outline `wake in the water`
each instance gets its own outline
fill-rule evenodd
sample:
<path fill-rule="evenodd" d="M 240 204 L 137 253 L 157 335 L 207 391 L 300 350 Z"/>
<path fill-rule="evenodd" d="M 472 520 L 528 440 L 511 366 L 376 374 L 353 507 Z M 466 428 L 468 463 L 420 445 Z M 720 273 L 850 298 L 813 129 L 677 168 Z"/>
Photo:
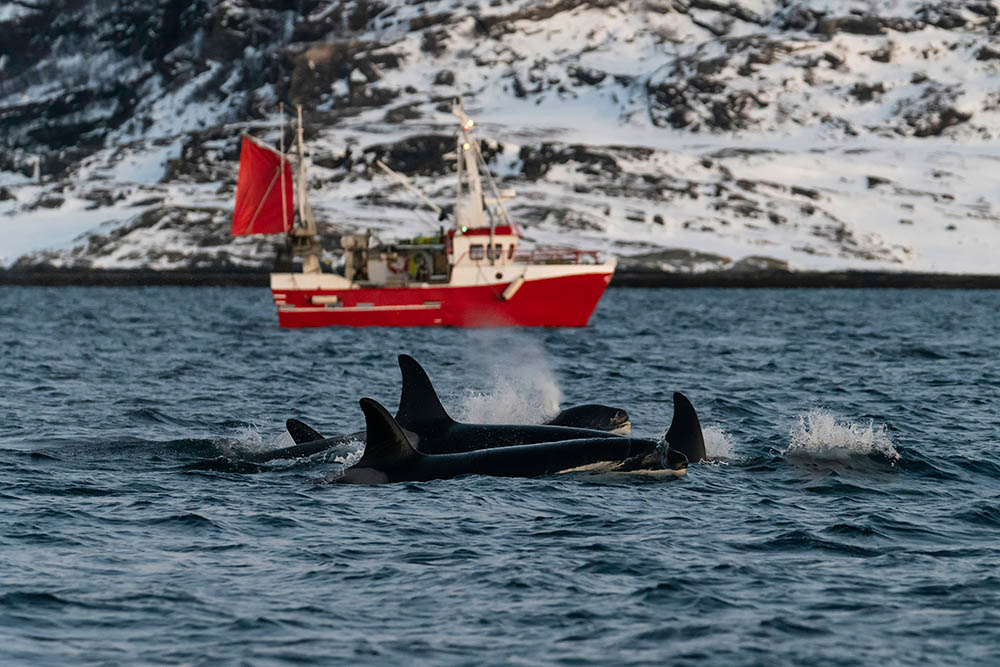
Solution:
<path fill-rule="evenodd" d="M 246 423 L 238 426 L 232 436 L 218 439 L 216 443 L 224 455 L 232 456 L 238 458 L 246 458 L 262 452 L 290 445 L 292 441 L 290 435 L 284 431 L 275 436 L 265 435 L 264 427 L 260 424 Z"/>
<path fill-rule="evenodd" d="M 213 441 L 222 453 L 216 462 L 224 468 L 223 460 L 230 462 L 235 467 L 242 469 L 247 467 L 243 464 L 263 464 L 258 466 L 261 471 L 293 467 L 302 465 L 335 464 L 347 467 L 354 464 L 362 455 L 364 443 L 360 440 L 348 441 L 339 446 L 323 450 L 308 456 L 290 456 L 286 458 L 273 458 L 273 452 L 291 447 L 295 444 L 291 434 L 284 430 L 274 436 L 266 435 L 264 427 L 257 424 L 244 424 L 237 428 L 233 436 Z"/>

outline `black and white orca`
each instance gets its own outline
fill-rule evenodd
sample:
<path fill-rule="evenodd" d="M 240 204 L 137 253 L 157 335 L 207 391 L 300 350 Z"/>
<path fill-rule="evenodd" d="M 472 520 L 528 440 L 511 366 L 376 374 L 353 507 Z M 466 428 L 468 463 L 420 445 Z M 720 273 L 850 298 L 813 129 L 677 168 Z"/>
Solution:
<path fill-rule="evenodd" d="M 374 400 L 365 397 L 360 402 L 366 421 L 366 438 L 364 454 L 358 462 L 346 470 L 337 482 L 369 484 L 447 479 L 471 474 L 508 477 L 532 477 L 574 471 L 631 472 L 659 472 L 674 476 L 684 475 L 689 462 L 703 458 L 704 442 L 699 420 L 690 402 L 681 393 L 674 393 L 674 418 L 663 443 L 647 439 L 616 437 L 592 437 L 481 448 L 452 444 L 453 453 L 428 454 L 415 448 L 401 424 Z M 466 431 L 466 435 L 477 437 L 475 431 Z"/>
<path fill-rule="evenodd" d="M 427 374 L 417 361 L 404 353 L 398 359 L 402 375 L 400 406 L 396 418 L 416 448 L 427 454 L 454 453 L 460 451 L 572 439 L 610 437 L 629 432 L 631 427 L 628 413 L 623 409 L 594 404 L 577 406 L 564 410 L 543 425 L 511 425 L 471 424 L 456 422 L 445 411 Z M 253 461 L 258 462 L 309 457 L 330 448 L 365 441 L 365 431 L 325 438 L 312 428 L 295 419 L 290 419 L 285 424 L 296 445 L 255 454 Z"/>

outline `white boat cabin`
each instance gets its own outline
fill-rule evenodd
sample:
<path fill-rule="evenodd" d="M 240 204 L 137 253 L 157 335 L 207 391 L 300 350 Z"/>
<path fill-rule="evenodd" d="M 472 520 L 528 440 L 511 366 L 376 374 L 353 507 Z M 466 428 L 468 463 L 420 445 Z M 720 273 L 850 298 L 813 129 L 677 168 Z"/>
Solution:
<path fill-rule="evenodd" d="M 519 237 L 515 229 L 509 226 L 499 226 L 491 231 L 490 227 L 460 230 L 452 229 L 434 236 L 420 237 L 382 246 L 371 246 L 368 235 L 345 236 L 340 240 L 345 251 L 344 277 L 353 283 L 384 286 L 403 286 L 415 283 L 441 284 L 450 282 L 453 270 L 459 269 L 461 274 L 469 269 L 483 273 L 500 271 L 514 263 Z"/>
<path fill-rule="evenodd" d="M 513 263 L 516 252 L 519 237 L 515 230 L 508 226 L 494 228 L 491 235 L 491 228 L 467 229 L 461 232 L 452 229 L 448 235 L 448 254 L 453 266 L 471 265 L 480 267 L 497 266 L 505 266 Z"/>

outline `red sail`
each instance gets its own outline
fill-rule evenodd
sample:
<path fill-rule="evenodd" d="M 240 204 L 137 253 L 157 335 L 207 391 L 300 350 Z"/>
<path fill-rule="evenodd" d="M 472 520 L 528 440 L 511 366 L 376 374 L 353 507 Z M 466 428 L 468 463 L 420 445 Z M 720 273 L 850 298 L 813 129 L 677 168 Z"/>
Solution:
<path fill-rule="evenodd" d="M 232 228 L 232 235 L 288 233 L 292 228 L 293 218 L 292 174 L 290 164 L 285 159 L 283 178 L 279 178 L 281 167 L 281 157 L 279 153 L 250 137 L 244 135 L 242 141 L 240 163 Z M 282 191 L 282 179 L 284 183 L 284 197 Z M 282 206 L 284 198 L 284 213 Z"/>

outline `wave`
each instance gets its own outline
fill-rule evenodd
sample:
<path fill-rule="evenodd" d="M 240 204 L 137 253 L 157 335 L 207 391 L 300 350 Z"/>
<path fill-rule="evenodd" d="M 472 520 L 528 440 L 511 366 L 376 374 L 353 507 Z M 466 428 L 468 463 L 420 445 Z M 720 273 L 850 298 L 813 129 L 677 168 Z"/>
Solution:
<path fill-rule="evenodd" d="M 15 591 L 0 595 L 0 608 L 21 608 L 36 609 L 40 607 L 58 608 L 70 603 L 59 596 L 47 592 L 28 591 Z"/>
<path fill-rule="evenodd" d="M 162 410 L 152 407 L 143 407 L 138 409 L 128 410 L 122 415 L 132 421 L 142 424 L 177 426 L 190 426 L 196 423 L 190 420 L 173 416 Z"/>
<path fill-rule="evenodd" d="M 933 361 L 950 359 L 950 352 L 924 345 L 891 345 L 878 347 L 874 349 L 875 354 L 879 355 L 888 359 L 897 360 L 907 360 L 911 359 Z"/>
<path fill-rule="evenodd" d="M 885 425 L 876 426 L 871 419 L 867 424 L 840 420 L 833 414 L 823 409 L 814 409 L 798 417 L 798 423 L 790 430 L 790 446 L 781 453 L 785 456 L 792 458 L 823 460 L 845 460 L 857 456 L 879 456 L 894 464 L 899 461 L 901 457 L 889 436 Z"/>
<path fill-rule="evenodd" d="M 955 518 L 969 523 L 978 527 L 1000 527 L 1000 503 L 992 502 L 977 502 L 972 507 L 955 514 Z"/>
<path fill-rule="evenodd" d="M 199 514 L 190 512 L 168 515 L 145 520 L 143 524 L 153 526 L 163 526 L 163 525 L 188 529 L 206 529 L 219 530 L 222 528 L 212 520 Z"/>
<path fill-rule="evenodd" d="M 137 458 L 158 460 L 163 458 L 192 457 L 206 458 L 218 455 L 221 451 L 215 440 L 199 438 L 185 438 L 166 440 L 157 440 L 125 436 L 116 438 L 103 434 L 99 437 L 87 439 L 69 437 L 59 438 L 47 438 L 44 442 L 36 443 L 40 448 L 25 455 L 40 462 L 49 461 L 85 460 L 90 461 L 115 461 L 132 460 Z"/>
<path fill-rule="evenodd" d="M 833 539 L 824 539 L 805 529 L 793 529 L 762 538 L 753 538 L 735 545 L 739 549 L 746 551 L 757 552 L 793 553 L 798 552 L 822 551 L 851 556 L 868 557 L 880 555 L 880 550 Z"/>
<path fill-rule="evenodd" d="M 263 472 L 267 470 L 265 466 L 258 464 L 237 459 L 233 459 L 225 456 L 219 456 L 214 458 L 202 460 L 182 465 L 179 469 L 183 471 L 202 472 L 214 472 L 240 474 L 253 474 Z"/>

